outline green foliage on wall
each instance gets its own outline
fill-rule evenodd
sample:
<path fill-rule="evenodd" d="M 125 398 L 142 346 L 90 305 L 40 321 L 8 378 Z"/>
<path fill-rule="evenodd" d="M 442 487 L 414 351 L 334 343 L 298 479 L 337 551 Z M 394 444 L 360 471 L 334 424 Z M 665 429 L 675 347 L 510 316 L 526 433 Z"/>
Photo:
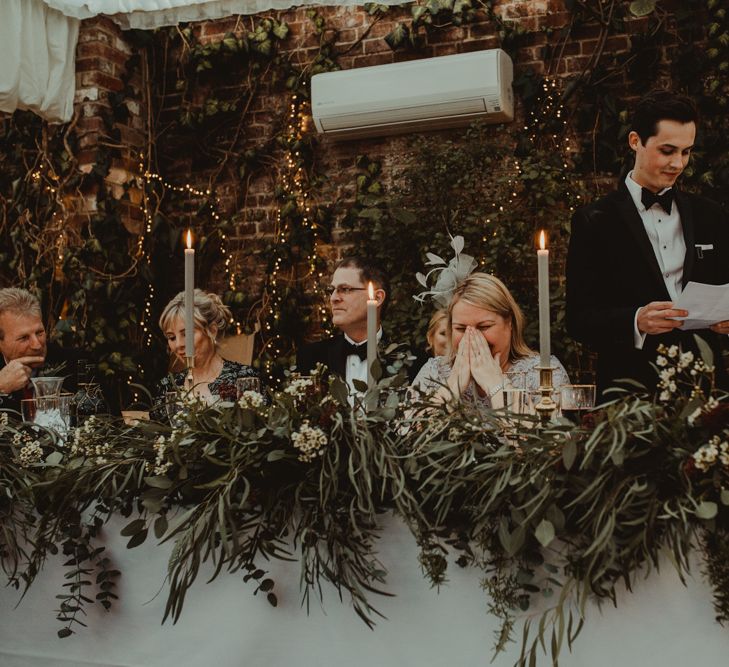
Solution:
<path fill-rule="evenodd" d="M 385 326 L 393 339 L 404 339 L 416 348 L 422 348 L 428 321 L 434 309 L 415 302 L 412 297 L 421 290 L 415 279 L 416 272 L 424 270 L 426 251 L 446 258 L 451 256 L 450 236 L 461 235 L 465 238 L 465 253 L 475 256 L 480 270 L 495 274 L 507 284 L 527 315 L 526 340 L 536 348 L 538 337 L 536 311 L 536 239 L 539 229 L 547 232 L 550 246 L 563 249 L 572 209 L 579 203 L 580 190 L 559 152 L 533 147 L 530 152 L 520 156 L 515 140 L 499 127 L 475 125 L 461 135 L 414 138 L 409 148 L 404 169 L 391 180 L 396 183 L 387 190 L 382 182 L 379 165 L 360 157 L 357 202 L 344 219 L 358 252 L 378 257 L 392 279 L 392 301 Z M 552 281 L 554 330 L 563 329 L 564 309 L 563 282 L 559 250 L 552 254 Z M 571 355 L 563 336 L 555 336 L 555 351 L 562 356 Z"/>

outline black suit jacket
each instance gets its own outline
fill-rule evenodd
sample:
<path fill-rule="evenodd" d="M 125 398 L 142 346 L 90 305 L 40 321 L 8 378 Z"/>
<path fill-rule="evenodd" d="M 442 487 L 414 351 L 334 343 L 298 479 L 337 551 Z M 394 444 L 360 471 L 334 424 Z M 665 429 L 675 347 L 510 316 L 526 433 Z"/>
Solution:
<path fill-rule="evenodd" d="M 329 370 L 342 378 L 346 377 L 345 339 L 342 333 L 317 342 L 302 345 L 297 351 L 296 365 L 298 372 L 305 375 L 310 373 L 318 363 L 325 365 Z M 417 361 L 407 369 L 411 383 L 422 364 Z M 388 344 L 384 337 L 379 344 L 380 349 Z"/>
<path fill-rule="evenodd" d="M 690 332 L 674 331 L 667 334 L 647 336 L 642 351 L 634 348 L 634 321 L 636 310 L 652 301 L 671 301 L 652 246 L 626 185 L 622 183 L 618 190 L 597 201 L 577 210 L 573 217 L 567 261 L 567 328 L 571 336 L 587 345 L 598 354 L 597 373 L 598 390 L 602 392 L 621 378 L 633 378 L 652 390 L 659 380 L 650 363 L 656 360 L 656 348 L 660 343 L 681 345 L 684 350 L 696 350 L 693 333 L 697 333 L 711 345 L 716 356 L 718 379 L 725 386 L 726 377 L 719 357 L 724 340 L 709 330 Z M 698 196 L 678 191 L 674 200 L 680 213 L 686 249 L 683 271 L 683 285 L 690 281 L 712 284 L 729 284 L 729 220 L 718 204 Z M 703 250 L 699 257 L 698 244 L 713 245 L 713 250 Z"/>

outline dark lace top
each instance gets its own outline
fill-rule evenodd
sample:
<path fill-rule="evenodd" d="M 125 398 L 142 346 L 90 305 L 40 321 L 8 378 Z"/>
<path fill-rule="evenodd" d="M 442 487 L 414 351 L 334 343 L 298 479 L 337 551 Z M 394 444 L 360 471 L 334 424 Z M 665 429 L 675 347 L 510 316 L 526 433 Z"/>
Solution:
<path fill-rule="evenodd" d="M 237 398 L 236 380 L 245 377 L 256 377 L 260 379 L 259 371 L 250 366 L 227 360 L 223 360 L 223 366 L 217 378 L 208 384 L 210 393 L 221 400 L 234 402 Z M 184 385 L 186 370 L 177 373 L 168 375 L 159 382 L 155 395 L 154 404 L 150 414 L 151 418 L 158 421 L 166 419 L 165 401 L 167 392 L 172 391 Z"/>

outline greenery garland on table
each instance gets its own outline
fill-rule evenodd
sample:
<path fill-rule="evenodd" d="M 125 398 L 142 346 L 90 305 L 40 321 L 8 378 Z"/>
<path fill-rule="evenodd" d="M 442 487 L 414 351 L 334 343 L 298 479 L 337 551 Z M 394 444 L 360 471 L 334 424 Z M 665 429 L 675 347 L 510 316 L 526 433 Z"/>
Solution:
<path fill-rule="evenodd" d="M 352 410 L 343 382 L 296 377 L 267 404 L 262 396 L 248 391 L 236 402 L 202 407 L 182 397 L 170 425 L 145 421 L 129 427 L 111 419 L 95 418 L 72 432 L 62 447 L 54 435 L 31 425 L 3 422 L 0 437 L 3 496 L 2 551 L 6 574 L 16 584 L 30 585 L 47 558 L 61 548 L 66 558 L 68 585 L 58 613 L 62 636 L 70 635 L 81 621 L 95 581 L 98 602 L 108 608 L 114 602 L 116 572 L 97 540 L 100 528 L 114 511 L 133 518 L 122 530 L 131 549 L 151 538 L 173 542 L 165 618 L 179 619 L 187 592 L 206 561 L 217 575 L 241 571 L 276 606 L 275 583 L 260 565 L 261 558 L 300 558 L 303 600 L 308 604 L 323 579 L 350 595 L 356 613 L 370 626 L 378 612 L 370 594 L 386 594 L 386 573 L 375 552 L 381 514 L 394 510 L 411 529 L 421 548 L 420 564 L 434 586 L 446 582 L 449 554 L 458 554 L 457 563 L 480 569 L 491 610 L 503 620 L 495 649 L 501 651 L 523 619 L 521 665 L 533 662 L 548 641 L 554 662 L 565 645 L 571 646 L 583 624 L 586 601 L 594 596 L 615 602 L 618 584 L 630 586 L 666 553 L 682 578 L 689 573 L 689 555 L 700 543 L 713 589 L 718 622 L 729 620 L 729 567 L 725 558 L 729 531 L 729 400 L 712 386 L 712 361 L 706 349 L 702 360 L 670 347 L 657 359 L 662 381 L 657 399 L 625 393 L 576 426 L 560 418 L 539 429 L 533 417 L 496 411 L 483 415 L 464 405 L 438 406 L 419 400 L 403 401 L 403 375 L 384 379 Z"/>

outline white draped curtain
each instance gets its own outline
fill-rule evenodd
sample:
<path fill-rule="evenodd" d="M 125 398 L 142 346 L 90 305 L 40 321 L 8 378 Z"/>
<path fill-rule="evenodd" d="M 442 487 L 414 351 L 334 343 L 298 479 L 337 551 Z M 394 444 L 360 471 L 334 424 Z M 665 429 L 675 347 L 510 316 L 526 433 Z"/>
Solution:
<path fill-rule="evenodd" d="M 75 52 L 80 20 L 104 14 L 108 16 L 124 29 L 150 29 L 185 22 L 213 19 L 239 14 L 253 14 L 271 9 L 286 9 L 293 6 L 311 4 L 362 5 L 366 0 L 339 0 L 335 2 L 308 0 L 0 0 L 0 111 L 11 112 L 17 108 L 31 109 L 52 122 L 67 122 L 72 117 L 75 86 Z M 378 0 L 382 4 L 401 4 L 406 0 Z"/>
<path fill-rule="evenodd" d="M 72 118 L 75 83 L 75 53 L 80 21 L 51 9 L 40 0 L 0 0 L 0 111 L 12 113 L 16 109 L 28 109 L 53 122 L 66 122 Z"/>

